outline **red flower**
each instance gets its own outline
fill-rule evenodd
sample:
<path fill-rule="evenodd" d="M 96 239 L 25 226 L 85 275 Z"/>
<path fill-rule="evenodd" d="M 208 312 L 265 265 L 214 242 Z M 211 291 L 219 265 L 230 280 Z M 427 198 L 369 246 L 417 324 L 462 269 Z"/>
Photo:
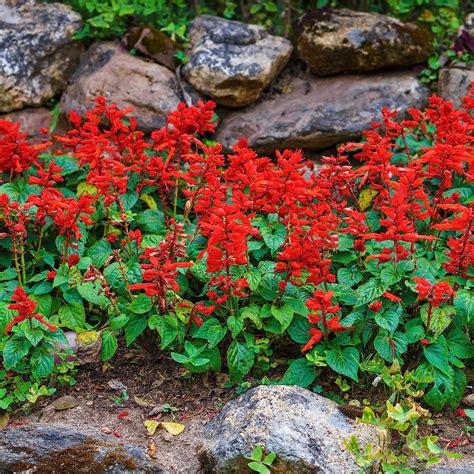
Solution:
<path fill-rule="evenodd" d="M 49 271 L 46 276 L 47 279 L 50 280 L 54 280 L 57 275 L 57 272 L 55 271 Z"/>
<path fill-rule="evenodd" d="M 421 340 L 420 338 L 420 343 L 423 345 L 431 345 L 432 343 L 432 342 L 424 338 L 422 338 Z"/>
<path fill-rule="evenodd" d="M 80 258 L 79 254 L 70 254 L 67 261 L 69 267 L 71 267 L 75 265 L 80 262 Z"/>
<path fill-rule="evenodd" d="M 58 329 L 57 327 L 52 325 L 45 321 L 42 315 L 34 313 L 37 303 L 31 300 L 23 288 L 19 286 L 17 286 L 11 298 L 16 303 L 11 303 L 8 307 L 9 309 L 16 310 L 19 314 L 13 318 L 13 319 L 7 326 L 4 332 L 5 336 L 12 330 L 13 326 L 25 320 L 29 320 L 30 322 L 35 319 L 44 325 L 50 330 L 53 331 Z"/>
<path fill-rule="evenodd" d="M 316 328 L 310 328 L 309 331 L 309 335 L 310 333 L 311 337 L 302 350 L 304 352 L 309 350 L 315 345 L 322 339 L 323 335 L 322 331 Z"/>
<path fill-rule="evenodd" d="M 380 301 L 375 301 L 368 306 L 370 310 L 376 313 L 378 313 L 382 307 L 382 302 Z"/>

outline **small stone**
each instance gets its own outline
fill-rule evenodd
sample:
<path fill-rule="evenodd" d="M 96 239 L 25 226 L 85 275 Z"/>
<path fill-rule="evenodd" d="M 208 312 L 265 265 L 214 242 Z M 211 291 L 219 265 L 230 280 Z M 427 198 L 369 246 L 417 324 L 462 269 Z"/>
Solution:
<path fill-rule="evenodd" d="M 166 431 L 162 430 L 164 431 L 161 431 L 161 437 L 164 441 L 168 442 L 172 442 L 173 440 L 173 435 L 172 435 Z"/>
<path fill-rule="evenodd" d="M 132 116 L 136 118 L 138 127 L 146 131 L 158 129 L 164 126 L 169 113 L 175 110 L 182 99 L 181 90 L 174 74 L 168 68 L 130 54 L 118 45 L 111 42 L 93 44 L 83 57 L 71 84 L 63 95 L 61 102 L 61 109 L 64 114 L 74 111 L 82 115 L 95 106 L 95 99 L 99 96 L 104 96 L 109 104 L 114 103 L 120 108 L 126 108 L 132 106 L 133 110 Z"/>
<path fill-rule="evenodd" d="M 432 49 L 432 40 L 431 33 L 427 30 L 414 24 L 404 23 L 393 17 L 372 13 L 354 11 L 347 9 L 325 9 L 310 11 L 304 14 L 297 25 L 295 45 L 298 54 L 315 75 L 323 76 L 352 71 L 360 72 L 377 70 L 386 67 L 401 66 L 408 66 L 425 62 L 430 56 Z"/>
<path fill-rule="evenodd" d="M 111 429 L 105 426 L 101 428 L 101 432 L 105 434 L 111 434 L 114 432 Z"/>
<path fill-rule="evenodd" d="M 94 402 L 91 400 L 86 402 L 86 406 L 89 406 L 90 407 L 94 405 Z"/>
<path fill-rule="evenodd" d="M 80 405 L 80 402 L 74 397 L 69 395 L 65 395 L 54 401 L 51 405 L 56 411 L 60 411 L 74 408 Z"/>
<path fill-rule="evenodd" d="M 470 408 L 474 408 L 474 393 L 473 393 L 466 395 L 462 400 L 461 404 L 466 407 Z"/>
<path fill-rule="evenodd" d="M 219 104 L 234 107 L 240 107 L 251 103 L 259 98 L 263 90 L 280 72 L 289 60 L 293 48 L 290 42 L 283 38 L 269 35 L 265 29 L 256 25 L 252 25 L 208 15 L 203 15 L 195 18 L 191 24 L 189 31 L 191 47 L 187 53 L 190 61 L 183 67 L 183 73 L 188 82 L 200 92 L 212 98 Z"/>
<path fill-rule="evenodd" d="M 64 90 L 70 77 L 76 68 L 83 50 L 81 44 L 73 39 L 73 35 L 81 30 L 82 24 L 80 15 L 67 6 L 60 3 L 51 3 L 28 1 L 15 2 L 1 1 L 0 9 L 0 112 L 8 112 L 28 106 L 40 106 Z"/>

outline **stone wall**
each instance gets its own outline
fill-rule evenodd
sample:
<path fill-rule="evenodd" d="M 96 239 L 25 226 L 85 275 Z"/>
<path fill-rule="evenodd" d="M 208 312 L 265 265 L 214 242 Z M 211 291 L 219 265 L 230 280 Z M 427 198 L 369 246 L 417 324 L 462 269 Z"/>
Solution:
<path fill-rule="evenodd" d="M 272 153 L 278 148 L 295 147 L 313 151 L 330 147 L 344 140 L 356 138 L 375 121 L 380 120 L 380 110 L 384 107 L 403 113 L 410 107 L 423 107 L 432 91 L 418 80 L 415 66 L 424 63 L 431 54 L 431 34 L 418 26 L 379 14 L 357 12 L 346 9 L 306 12 L 298 21 L 292 41 L 271 35 L 262 27 L 205 15 L 195 18 L 189 29 L 190 43 L 186 54 L 190 61 L 180 66 L 173 55 L 179 46 L 161 32 L 150 28 L 134 28 L 119 42 L 94 43 L 87 51 L 73 37 L 82 27 L 80 17 L 68 7 L 59 3 L 37 3 L 33 0 L 11 0 L 0 5 L 0 110 L 5 118 L 19 121 L 26 132 L 32 136 L 40 127 L 50 127 L 51 119 L 45 108 L 60 97 L 60 110 L 65 115 L 73 110 L 81 114 L 93 106 L 94 98 L 101 95 L 122 107 L 133 106 L 139 127 L 149 131 L 164 126 L 167 114 L 183 100 L 189 104 L 210 98 L 218 104 L 219 123 L 216 136 L 228 150 L 243 136 L 258 151 Z M 474 75 L 474 70 L 462 65 L 441 70 L 439 78 L 439 93 L 459 107 Z M 472 28 L 469 17 L 464 28 Z"/>

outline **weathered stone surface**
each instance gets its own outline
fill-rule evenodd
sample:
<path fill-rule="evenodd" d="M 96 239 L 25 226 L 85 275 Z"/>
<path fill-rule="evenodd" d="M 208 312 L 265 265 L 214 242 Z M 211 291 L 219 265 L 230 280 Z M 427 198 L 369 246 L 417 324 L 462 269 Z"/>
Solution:
<path fill-rule="evenodd" d="M 323 149 L 348 139 L 353 139 L 361 135 L 361 132 L 369 128 L 372 122 L 381 118 L 381 111 L 383 107 L 401 112 L 410 107 L 423 107 L 429 94 L 428 89 L 418 81 L 415 74 L 408 72 L 399 72 L 390 74 L 361 76 L 353 75 L 321 79 L 310 77 L 292 79 L 289 87 L 290 91 L 279 95 L 274 98 L 264 100 L 241 111 L 234 111 L 224 117 L 217 131 L 217 138 L 228 150 L 242 137 L 247 138 L 251 147 L 261 152 L 270 153 L 276 149 L 299 148 L 310 150 Z"/>
<path fill-rule="evenodd" d="M 259 98 L 263 89 L 278 75 L 289 59 L 293 48 L 290 42 L 283 38 L 269 35 L 264 28 L 254 25 L 250 25 L 207 15 L 203 15 L 194 19 L 190 28 L 191 49 L 188 53 L 189 61 L 183 68 L 184 76 L 192 86 L 202 93 L 211 97 L 219 104 L 235 107 L 243 106 L 251 103 Z"/>
<path fill-rule="evenodd" d="M 7 120 L 11 122 L 20 123 L 20 131 L 27 134 L 30 137 L 37 137 L 41 136 L 40 131 L 41 128 L 45 128 L 49 129 L 52 123 L 52 117 L 51 112 L 48 108 L 40 107 L 38 108 L 27 108 L 22 110 L 0 115 L 0 120 Z"/>
<path fill-rule="evenodd" d="M 81 16 L 68 7 L 59 3 L 36 3 L 31 1 L 15 2 L 0 2 L 0 112 L 8 112 L 28 106 L 40 106 L 65 89 L 69 78 L 78 64 L 82 49 L 80 44 L 72 40 L 72 36 L 81 29 Z"/>
<path fill-rule="evenodd" d="M 314 74 L 322 76 L 351 71 L 371 71 L 391 66 L 408 66 L 423 62 L 429 58 L 432 48 L 431 33 L 413 24 L 405 23 L 391 17 L 373 13 L 358 12 L 347 9 L 337 10 L 316 10 L 308 12 L 301 18 L 296 29 L 295 46 L 300 57 L 309 67 Z"/>
<path fill-rule="evenodd" d="M 110 438 L 102 435 L 93 436 L 66 426 L 54 425 L 33 424 L 28 426 L 4 429 L 1 433 L 0 450 L 0 472 L 22 472 L 30 469 L 34 472 L 79 473 L 160 473 L 164 472 L 159 466 L 150 460 L 143 449 L 135 446 L 118 444 L 110 441 Z"/>
<path fill-rule="evenodd" d="M 97 43 L 90 48 L 83 57 L 78 69 L 74 75 L 72 83 L 63 95 L 61 102 L 61 110 L 66 114 L 73 110 L 82 114 L 93 107 L 95 98 L 102 95 L 111 103 L 115 103 L 121 108 L 133 106 L 134 110 L 133 115 L 136 119 L 139 127 L 149 131 L 165 125 L 167 115 L 174 110 L 182 99 L 180 88 L 175 76 L 170 70 L 165 67 L 131 55 L 114 42 Z"/>
<path fill-rule="evenodd" d="M 462 97 L 466 95 L 471 86 L 471 81 L 474 81 L 474 69 L 470 68 L 466 67 L 453 67 L 440 69 L 438 83 L 438 94 L 445 99 L 451 101 L 456 108 L 462 108 L 463 104 L 462 101 Z"/>
<path fill-rule="evenodd" d="M 175 55 L 178 50 L 182 49 L 168 36 L 160 30 L 150 27 L 134 27 L 124 36 L 124 43 L 128 49 L 134 49 L 143 55 L 152 59 L 156 62 L 165 66 L 174 71 L 179 64 L 179 62 Z"/>
<path fill-rule="evenodd" d="M 336 403 L 300 387 L 280 386 L 260 386 L 249 391 L 241 397 L 228 403 L 219 415 L 204 427 L 203 443 L 197 453 L 205 472 L 244 472 L 248 461 L 244 459 L 257 445 L 261 445 L 266 452 L 274 451 L 277 455 L 275 466 L 277 472 L 296 473 L 310 473 L 319 472 L 340 474 L 358 472 L 358 468 L 353 461 L 352 456 L 343 446 L 343 440 L 355 434 L 364 445 L 369 440 L 373 441 L 374 433 L 369 427 L 360 425 L 349 419 L 338 410 Z"/>

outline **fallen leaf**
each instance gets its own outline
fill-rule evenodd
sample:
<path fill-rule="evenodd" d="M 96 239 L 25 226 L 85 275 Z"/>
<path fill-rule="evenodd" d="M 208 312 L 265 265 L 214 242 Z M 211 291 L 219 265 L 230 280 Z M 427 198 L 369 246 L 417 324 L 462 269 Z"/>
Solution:
<path fill-rule="evenodd" d="M 155 405 L 156 404 L 152 402 L 139 397 L 135 395 L 133 397 L 136 404 L 142 407 L 154 407 Z"/>
<path fill-rule="evenodd" d="M 60 411 L 77 407 L 79 405 L 79 401 L 74 397 L 69 395 L 65 395 L 52 402 L 51 406 L 57 411 Z"/>
<path fill-rule="evenodd" d="M 143 423 L 147 430 L 149 436 L 153 436 L 155 434 L 156 430 L 159 425 L 160 422 L 153 420 L 147 420 Z"/>
<path fill-rule="evenodd" d="M 155 442 L 154 443 L 153 439 L 149 439 L 147 447 L 147 452 L 150 457 L 156 459 L 157 457 L 157 448 Z"/>
<path fill-rule="evenodd" d="M 115 431 L 111 434 L 117 438 L 121 438 L 122 436 L 120 432 L 116 431 Z"/>
<path fill-rule="evenodd" d="M 3 413 L 5 414 L 0 415 L 0 428 L 4 428 L 4 427 L 8 426 L 9 422 L 9 416 L 8 412 Z"/>
<path fill-rule="evenodd" d="M 171 422 L 160 422 L 161 425 L 166 431 L 175 436 L 178 435 L 184 431 L 185 427 L 185 425 L 179 423 Z"/>

